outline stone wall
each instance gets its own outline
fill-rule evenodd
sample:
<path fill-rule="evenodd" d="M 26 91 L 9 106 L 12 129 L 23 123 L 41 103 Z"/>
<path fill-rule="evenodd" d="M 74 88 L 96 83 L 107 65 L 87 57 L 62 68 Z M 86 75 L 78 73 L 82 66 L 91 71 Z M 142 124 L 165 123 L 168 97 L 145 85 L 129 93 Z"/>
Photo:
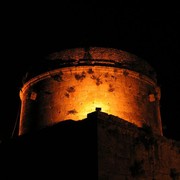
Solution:
<path fill-rule="evenodd" d="M 180 142 L 165 138 L 165 137 L 153 134 L 151 128 L 146 126 L 139 128 L 130 123 L 126 122 L 119 118 L 113 116 L 109 116 L 109 120 L 100 117 L 98 119 L 98 167 L 99 179 L 104 180 L 122 180 L 139 179 L 150 180 L 154 179 L 159 180 L 167 180 L 176 179 L 180 178 Z"/>
<path fill-rule="evenodd" d="M 61 179 L 104 180 L 174 180 L 178 180 L 180 177 L 180 142 L 169 139 L 160 135 L 154 134 L 152 130 L 149 126 L 144 126 L 141 128 L 113 115 L 109 115 L 98 110 L 98 111 L 88 114 L 87 118 L 82 120 L 77 121 L 67 120 L 34 132 L 28 133 L 9 140 L 4 142 L 0 143 L 0 160 L 1 170 L 0 179 L 52 179 Z"/>

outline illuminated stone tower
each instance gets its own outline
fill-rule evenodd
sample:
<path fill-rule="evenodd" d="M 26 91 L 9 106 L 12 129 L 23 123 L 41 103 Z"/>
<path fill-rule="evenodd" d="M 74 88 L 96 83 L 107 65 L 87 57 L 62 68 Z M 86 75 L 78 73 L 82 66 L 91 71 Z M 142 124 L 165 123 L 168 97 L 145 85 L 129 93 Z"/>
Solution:
<path fill-rule="evenodd" d="M 92 112 L 97 108 L 101 108 L 102 111 L 115 116 L 119 117 L 140 127 L 142 127 L 144 124 L 152 127 L 153 132 L 162 136 L 162 128 L 159 102 L 160 100 L 160 89 L 157 84 L 156 75 L 152 67 L 144 60 L 132 54 L 121 50 L 110 48 L 91 47 L 89 48 L 78 48 L 63 50 L 59 52 L 52 53 L 42 65 L 39 69 L 39 72 L 32 73 L 30 72 L 20 92 L 21 104 L 21 108 L 19 130 L 19 135 L 49 126 L 59 122 L 71 119 L 76 121 L 86 118 L 88 113 Z"/>

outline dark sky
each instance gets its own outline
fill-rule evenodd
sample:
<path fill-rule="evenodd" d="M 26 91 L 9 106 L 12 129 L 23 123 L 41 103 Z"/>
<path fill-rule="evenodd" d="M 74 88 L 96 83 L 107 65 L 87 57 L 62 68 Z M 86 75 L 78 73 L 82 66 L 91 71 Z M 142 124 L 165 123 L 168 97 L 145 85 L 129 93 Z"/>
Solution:
<path fill-rule="evenodd" d="M 157 74 L 158 84 L 161 88 L 162 93 L 161 100 L 161 115 L 162 119 L 164 136 L 174 139 L 180 140 L 180 128 L 179 124 L 180 118 L 179 107 L 180 97 L 179 72 L 180 66 L 179 50 L 180 46 L 179 42 L 180 38 L 178 29 L 180 20 L 179 6 L 171 1 L 160 4 L 144 1 L 128 1 L 113 3 L 105 3 L 99 4 L 91 2 L 87 3 L 72 3 L 67 1 L 66 3 L 54 4 L 45 3 L 41 4 L 7 4 L 3 6 L 4 10 L 1 19 L 1 97 L 2 95 L 1 108 L 0 133 L 0 139 L 5 139 L 11 137 L 16 120 L 18 116 L 18 109 L 20 105 L 19 95 L 19 91 L 22 85 L 22 78 L 28 70 L 30 66 L 34 66 L 44 58 L 49 53 L 67 48 L 95 46 L 116 48 L 133 53 L 149 62 L 154 68 Z"/>

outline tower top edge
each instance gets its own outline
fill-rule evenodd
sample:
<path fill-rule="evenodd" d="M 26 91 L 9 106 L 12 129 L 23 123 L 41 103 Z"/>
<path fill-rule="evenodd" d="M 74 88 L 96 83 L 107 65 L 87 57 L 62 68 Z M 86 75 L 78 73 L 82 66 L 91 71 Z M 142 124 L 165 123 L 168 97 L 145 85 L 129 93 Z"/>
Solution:
<path fill-rule="evenodd" d="M 103 62 L 107 64 L 111 61 L 115 62 L 116 63 L 124 68 L 125 68 L 139 72 L 148 76 L 154 80 L 155 82 L 156 80 L 156 73 L 153 67 L 145 60 L 132 53 L 122 50 L 114 48 L 100 47 L 90 47 L 88 48 L 72 48 L 54 52 L 50 54 L 47 58 L 48 60 L 53 61 L 64 61 L 66 62 L 74 60 L 77 63 L 81 61 L 82 60 L 87 60 L 91 61 L 95 60 L 99 61 L 103 60 Z"/>
<path fill-rule="evenodd" d="M 51 60 L 58 60 L 56 59 L 63 60 L 69 60 L 74 59 L 72 60 L 89 59 L 97 59 L 112 60 L 120 62 L 124 60 L 125 61 L 129 61 L 127 60 L 133 61 L 142 59 L 131 53 L 118 49 L 114 48 L 96 47 L 90 47 L 88 48 L 76 48 L 66 49 L 59 51 L 54 52 L 50 54 L 49 53 L 48 59 Z"/>
<path fill-rule="evenodd" d="M 24 82 L 28 82 L 31 78 L 36 76 L 42 73 L 56 69 L 63 68 L 61 67 L 80 66 L 84 65 L 87 66 L 109 66 L 119 68 L 126 69 L 137 72 L 143 75 L 145 75 L 152 79 L 155 82 L 157 82 L 156 75 L 156 73 L 154 69 L 148 62 L 134 54 L 130 53 L 126 51 L 115 48 L 99 47 L 79 47 L 75 48 L 71 48 L 53 52 L 48 54 L 44 60 L 46 60 L 35 64 L 35 68 L 34 65 L 31 70 L 27 73 L 28 75 L 24 77 Z"/>

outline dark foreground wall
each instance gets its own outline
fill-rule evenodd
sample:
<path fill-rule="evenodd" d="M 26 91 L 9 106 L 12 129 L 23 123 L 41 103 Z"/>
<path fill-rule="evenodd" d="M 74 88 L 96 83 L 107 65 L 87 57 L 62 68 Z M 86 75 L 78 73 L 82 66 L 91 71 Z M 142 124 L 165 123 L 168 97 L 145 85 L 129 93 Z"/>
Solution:
<path fill-rule="evenodd" d="M 143 128 L 139 128 L 114 116 L 108 116 L 101 113 L 98 120 L 98 173 L 99 179 L 118 180 L 132 180 L 136 179 L 151 180 L 175 180 L 180 179 L 180 142 L 165 138 L 165 137 L 152 134 L 152 129 L 147 126 L 143 126 Z"/>
<path fill-rule="evenodd" d="M 14 138 L 0 144 L 0 179 L 48 179 L 64 179 L 62 180 L 73 179 L 93 180 L 97 179 L 104 180 L 124 180 L 139 179 L 174 180 L 180 178 L 180 143 L 176 141 L 160 136 L 154 135 L 149 127 L 138 128 L 132 124 L 114 116 L 106 114 L 102 112 L 94 112 L 89 114 L 87 119 L 79 121 L 67 121 L 61 122 L 51 127 L 42 129 L 42 130 Z"/>
<path fill-rule="evenodd" d="M 58 124 L 52 127 L 36 132 L 19 137 L 3 143 L 0 148 L 1 152 L 0 157 L 1 168 L 0 179 L 6 179 L 10 180 L 15 179 L 29 180 L 38 179 L 47 179 L 52 180 L 56 179 L 60 180 L 77 179 L 87 179 L 87 177 L 94 180 L 97 176 L 97 152 L 96 123 L 92 121 L 84 121 L 78 122 L 70 121 L 66 121 Z"/>

